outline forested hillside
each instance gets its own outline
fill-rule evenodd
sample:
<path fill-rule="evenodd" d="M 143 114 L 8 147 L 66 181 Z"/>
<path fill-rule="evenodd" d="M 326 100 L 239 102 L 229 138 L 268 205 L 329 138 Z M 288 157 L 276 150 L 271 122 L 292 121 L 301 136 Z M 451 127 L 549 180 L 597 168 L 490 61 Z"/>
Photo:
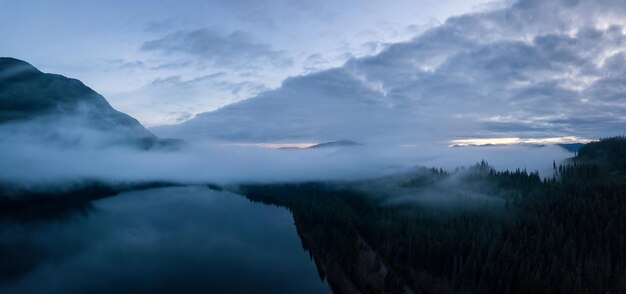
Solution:
<path fill-rule="evenodd" d="M 626 293 L 626 155 L 626 138 L 616 137 L 585 145 L 572 160 L 563 165 L 554 164 L 554 176 L 542 179 L 538 173 L 523 170 L 496 171 L 484 162 L 469 168 L 448 172 L 438 169 L 421 169 L 385 190 L 366 182 L 340 183 L 309 183 L 274 185 L 249 185 L 241 188 L 251 200 L 283 206 L 291 210 L 304 247 L 311 253 L 321 274 L 338 293 L 399 293 L 403 292 L 426 293 Z"/>

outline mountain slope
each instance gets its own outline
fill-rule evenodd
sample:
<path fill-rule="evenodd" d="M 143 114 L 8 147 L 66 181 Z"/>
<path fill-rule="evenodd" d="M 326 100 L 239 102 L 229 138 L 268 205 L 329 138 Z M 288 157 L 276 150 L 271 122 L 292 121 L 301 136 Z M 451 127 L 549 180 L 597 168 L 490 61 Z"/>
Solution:
<path fill-rule="evenodd" d="M 146 129 L 135 119 L 111 107 L 105 98 L 77 80 L 54 74 L 44 73 L 26 62 L 12 58 L 0 58 L 0 140 L 25 140 L 32 142 L 61 144 L 65 146 L 83 145 L 102 146 L 123 144 L 136 146 L 145 149 L 178 145 L 180 141 L 159 139 Z"/>

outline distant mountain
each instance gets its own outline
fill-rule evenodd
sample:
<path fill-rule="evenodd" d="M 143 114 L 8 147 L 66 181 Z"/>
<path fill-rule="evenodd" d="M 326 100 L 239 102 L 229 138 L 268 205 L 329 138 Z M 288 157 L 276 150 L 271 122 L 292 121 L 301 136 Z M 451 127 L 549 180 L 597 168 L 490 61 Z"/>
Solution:
<path fill-rule="evenodd" d="M 328 148 L 341 147 L 348 147 L 361 146 L 362 144 L 353 141 L 347 140 L 338 140 L 340 141 L 335 141 L 325 142 L 317 144 L 307 147 L 282 147 L 277 149 L 286 150 L 295 150 L 316 149 Z"/>
<path fill-rule="evenodd" d="M 309 149 L 327 148 L 332 147 L 347 147 L 358 146 L 362 145 L 358 143 L 353 141 L 347 140 L 338 140 L 340 141 L 335 141 L 320 143 L 306 148 Z"/>
<path fill-rule="evenodd" d="M 160 140 L 145 128 L 135 119 L 112 108 L 105 98 L 88 87 L 78 80 L 55 74 L 43 73 L 28 63 L 14 58 L 0 58 L 0 140 L 24 140 L 60 144 L 71 146 L 78 145 L 105 146 L 121 144 L 135 146 L 143 149 L 180 147 L 184 142 L 173 139 Z"/>
<path fill-rule="evenodd" d="M 574 153 L 576 153 L 586 144 L 582 143 L 564 143 L 560 144 L 556 144 L 569 152 Z"/>

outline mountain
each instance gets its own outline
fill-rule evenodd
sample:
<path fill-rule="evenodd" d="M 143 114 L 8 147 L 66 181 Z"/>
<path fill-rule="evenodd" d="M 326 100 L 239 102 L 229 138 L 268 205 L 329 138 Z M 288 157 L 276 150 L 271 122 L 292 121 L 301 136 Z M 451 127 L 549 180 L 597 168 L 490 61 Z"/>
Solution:
<path fill-rule="evenodd" d="M 340 141 L 336 141 L 326 142 L 307 147 L 307 149 L 316 149 L 320 148 L 337 147 L 345 147 L 360 146 L 361 144 L 348 140 L 338 140 Z"/>
<path fill-rule="evenodd" d="M 564 143 L 560 144 L 556 144 L 569 152 L 574 153 L 576 153 L 586 144 L 582 143 Z"/>
<path fill-rule="evenodd" d="M 622 136 L 607 138 L 598 141 L 594 141 L 584 145 L 578 151 L 576 158 L 578 162 L 591 162 L 598 163 L 604 166 L 608 166 L 610 169 L 619 174 L 626 174 L 626 137 Z"/>
<path fill-rule="evenodd" d="M 158 138 L 145 128 L 134 118 L 116 110 L 107 102 L 105 98 L 78 80 L 55 74 L 43 73 L 29 63 L 13 58 L 0 58 L 0 141 L 8 141 L 25 140 L 30 142 L 60 144 L 64 146 L 95 146 L 128 145 L 143 149 L 180 147 L 183 143 L 179 140 Z"/>
<path fill-rule="evenodd" d="M 325 142 L 306 147 L 281 147 L 277 149 L 286 150 L 296 150 L 317 149 L 329 148 L 348 147 L 361 146 L 362 144 L 353 141 L 347 140 L 338 140 L 340 141 L 335 141 Z"/>

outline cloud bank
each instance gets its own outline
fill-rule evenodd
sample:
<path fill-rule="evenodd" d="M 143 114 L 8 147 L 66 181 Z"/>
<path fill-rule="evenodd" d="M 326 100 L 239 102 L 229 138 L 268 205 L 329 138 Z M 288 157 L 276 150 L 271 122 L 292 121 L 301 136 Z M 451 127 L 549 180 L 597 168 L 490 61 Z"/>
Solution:
<path fill-rule="evenodd" d="M 624 25 L 626 10 L 620 1 L 559 0 L 551 1 L 521 0 L 504 9 L 455 17 L 408 42 L 393 44 L 378 55 L 351 60 L 340 67 L 312 74 L 286 79 L 278 89 L 264 92 L 253 98 L 202 114 L 182 125 L 153 128 L 157 134 L 169 136 L 177 135 L 189 140 L 216 140 L 254 142 L 287 141 L 323 141 L 347 138 L 368 143 L 377 142 L 417 143 L 477 137 L 548 137 L 571 136 L 594 138 L 619 134 L 626 126 L 626 37 Z"/>
<path fill-rule="evenodd" d="M 553 159 L 558 162 L 573 155 L 555 145 L 543 147 L 515 146 L 448 148 L 444 146 L 394 147 L 359 146 L 355 147 L 294 150 L 285 150 L 255 147 L 220 146 L 204 147 L 191 146 L 179 151 L 143 151 L 122 146 L 105 148 L 73 148 L 18 142 L 0 141 L 0 169 L 8 172 L 0 173 L 0 183 L 33 191 L 44 190 L 61 185 L 78 185 L 85 181 L 96 180 L 108 183 L 131 183 L 160 181 L 185 184 L 203 184 L 210 183 L 225 185 L 253 182 L 263 183 L 338 180 L 349 180 L 378 177 L 405 171 L 417 166 L 438 167 L 453 171 L 458 166 L 470 166 L 484 159 L 498 169 L 526 168 L 530 171 L 538 170 L 545 176 L 551 176 Z"/>

